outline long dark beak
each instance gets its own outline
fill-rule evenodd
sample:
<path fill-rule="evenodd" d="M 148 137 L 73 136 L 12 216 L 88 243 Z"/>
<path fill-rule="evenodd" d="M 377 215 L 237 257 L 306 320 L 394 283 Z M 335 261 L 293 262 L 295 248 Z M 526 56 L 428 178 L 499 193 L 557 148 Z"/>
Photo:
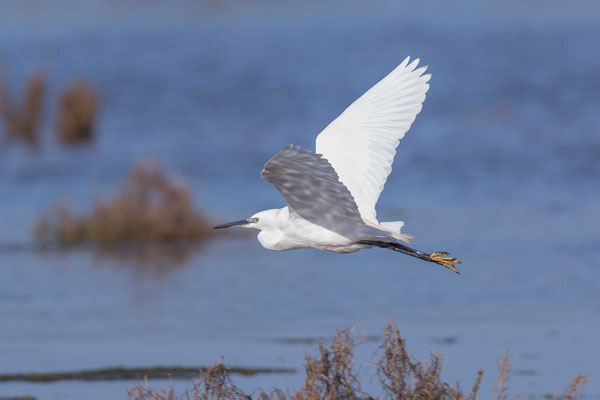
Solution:
<path fill-rule="evenodd" d="M 248 219 L 242 220 L 228 223 L 220 225 L 215 226 L 213 229 L 221 229 L 230 227 L 235 226 L 240 226 L 247 225 L 251 223 L 255 223 L 257 222 L 257 218 L 250 218 Z"/>

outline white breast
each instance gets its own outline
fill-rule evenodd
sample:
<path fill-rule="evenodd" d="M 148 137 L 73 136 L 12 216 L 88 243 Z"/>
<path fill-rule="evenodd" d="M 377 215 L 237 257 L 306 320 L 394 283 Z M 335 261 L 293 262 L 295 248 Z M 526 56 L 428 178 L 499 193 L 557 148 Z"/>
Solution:
<path fill-rule="evenodd" d="M 271 250 L 288 250 L 282 246 L 282 233 L 278 230 L 264 230 L 260 231 L 257 237 L 258 240 L 264 248 Z"/>
<path fill-rule="evenodd" d="M 301 218 L 294 214 L 290 215 L 286 206 L 279 215 L 277 226 L 270 229 L 262 230 L 258 235 L 258 239 L 262 246 L 270 250 L 287 250 L 303 248 L 314 248 L 338 252 L 350 252 L 358 250 L 364 246 L 354 244 L 354 241 L 339 234 Z"/>

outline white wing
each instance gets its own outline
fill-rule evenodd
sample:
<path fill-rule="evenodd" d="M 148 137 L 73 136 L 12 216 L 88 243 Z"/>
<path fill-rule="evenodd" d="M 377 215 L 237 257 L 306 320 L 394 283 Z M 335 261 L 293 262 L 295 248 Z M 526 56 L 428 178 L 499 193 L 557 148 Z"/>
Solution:
<path fill-rule="evenodd" d="M 290 211 L 315 224 L 348 237 L 356 235 L 362 238 L 364 234 L 381 237 L 387 237 L 385 233 L 367 225 L 363 221 L 353 198 L 348 189 L 339 181 L 338 176 L 328 161 L 320 155 L 313 153 L 309 150 L 303 150 L 297 146 L 290 144 L 282 150 L 267 162 L 261 174 L 263 178 L 275 186 L 281 193 L 288 204 Z"/>
<path fill-rule="evenodd" d="M 410 127 L 416 116 L 421 110 L 431 75 L 422 75 L 427 67 L 416 68 L 419 58 L 410 63 L 408 56 L 399 66 L 352 104 L 336 119 L 332 122 L 316 137 L 316 153 L 322 154 L 331 164 L 344 184 L 348 188 L 356 203 L 362 219 L 368 224 L 379 226 L 375 206 L 390 172 L 398 143 Z"/>

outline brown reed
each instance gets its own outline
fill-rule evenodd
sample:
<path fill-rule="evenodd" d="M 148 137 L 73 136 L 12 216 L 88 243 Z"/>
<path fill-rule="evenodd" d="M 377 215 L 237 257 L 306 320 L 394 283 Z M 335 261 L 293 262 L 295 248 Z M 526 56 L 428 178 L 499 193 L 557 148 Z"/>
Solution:
<path fill-rule="evenodd" d="M 44 73 L 38 72 L 30 76 L 26 85 L 23 96 L 22 104 L 18 104 L 11 98 L 5 81 L 0 86 L 0 113 L 5 127 L 4 144 L 15 140 L 25 142 L 32 149 L 37 149 L 39 146 L 39 130 L 42 113 L 44 90 L 45 92 L 46 79 Z"/>
<path fill-rule="evenodd" d="M 216 363 L 194 383 L 192 389 L 181 395 L 176 395 L 172 389 L 156 389 L 151 387 L 147 381 L 144 386 L 137 384 L 128 392 L 129 400 L 250 400 L 254 398 L 260 400 L 363 400 L 381 398 L 363 392 L 357 376 L 353 354 L 355 346 L 360 342 L 351 337 L 350 330 L 338 331 L 329 348 L 320 342 L 318 356 L 306 356 L 305 370 L 306 374 L 304 385 L 297 391 L 293 393 L 275 389 L 269 393 L 261 392 L 253 397 L 242 392 L 233 382 L 223 361 Z M 453 387 L 441 380 L 442 356 L 434 354 L 424 363 L 407 353 L 405 339 L 400 337 L 398 328 L 392 320 L 384 329 L 384 338 L 379 350 L 381 354 L 376 366 L 383 393 L 383 398 L 399 400 L 476 400 L 484 372 L 479 370 L 474 386 L 468 393 L 461 391 L 458 385 Z M 496 398 L 508 398 L 508 378 L 510 371 L 510 356 L 508 350 L 498 362 L 499 369 L 495 392 Z M 570 384 L 564 393 L 557 394 L 553 399 L 560 400 L 579 400 L 587 376 L 579 374 Z"/>
<path fill-rule="evenodd" d="M 78 215 L 62 203 L 40 217 L 35 230 L 37 239 L 44 242 L 71 244 L 86 242 L 109 244 L 137 241 L 168 241 L 205 239 L 211 232 L 210 226 L 205 218 L 194 208 L 191 193 L 185 184 L 166 175 L 157 163 L 146 161 L 142 161 L 135 164 L 121 188 L 111 199 L 95 201 L 91 213 Z"/>
<path fill-rule="evenodd" d="M 99 94 L 91 85 L 83 81 L 79 81 L 72 84 L 64 90 L 60 96 L 58 104 L 57 131 L 58 138 L 60 142 L 66 145 L 76 145 L 89 142 L 93 140 L 93 133 L 94 124 L 97 118 L 99 103 Z"/>

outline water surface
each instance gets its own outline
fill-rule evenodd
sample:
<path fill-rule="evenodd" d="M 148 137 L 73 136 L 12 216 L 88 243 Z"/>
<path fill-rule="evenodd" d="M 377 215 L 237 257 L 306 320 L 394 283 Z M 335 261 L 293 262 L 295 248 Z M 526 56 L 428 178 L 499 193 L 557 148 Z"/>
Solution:
<path fill-rule="evenodd" d="M 44 149 L 36 154 L 14 145 L 0 154 L 0 240 L 4 243 L 30 243 L 36 216 L 62 198 L 84 211 L 94 196 L 106 196 L 120 183 L 129 167 L 140 157 L 156 159 L 187 181 L 200 209 L 215 223 L 244 218 L 260 210 L 284 206 L 278 192 L 258 176 L 265 161 L 289 142 L 313 149 L 315 135 L 351 102 L 409 55 L 422 57 L 433 76 L 424 109 L 401 144 L 378 208 L 380 220 L 405 220 L 405 231 L 416 236 L 413 246 L 424 251 L 448 250 L 463 260 L 461 276 L 415 259 L 377 249 L 343 256 L 316 251 L 267 252 L 252 237 L 211 241 L 166 264 L 105 257 L 88 248 L 65 252 L 9 251 L 0 253 L 0 372 L 54 371 L 112 366 L 207 365 L 223 356 L 232 365 L 302 368 L 304 351 L 314 351 L 317 337 L 331 337 L 337 328 L 354 326 L 367 337 L 379 336 L 384 322 L 394 317 L 414 354 L 425 358 L 430 350 L 445 352 L 445 378 L 469 388 L 479 367 L 486 370 L 482 392 L 490 393 L 495 372 L 494 360 L 510 346 L 515 370 L 511 383 L 516 391 L 543 395 L 561 390 L 578 371 L 592 375 L 585 393 L 600 395 L 597 337 L 600 332 L 600 298 L 597 260 L 600 255 L 600 143 L 598 26 L 593 20 L 593 4 L 580 3 L 568 12 L 554 6 L 537 15 L 512 3 L 468 12 L 467 0 L 457 11 L 413 6 L 403 9 L 382 5 L 373 8 L 325 6 L 319 11 L 258 8 L 235 12 L 225 9 L 194 18 L 182 1 L 168 13 L 156 5 L 141 13 L 152 21 L 119 19 L 111 5 L 86 14 L 89 22 L 62 26 L 65 16 L 50 14 L 45 24 L 5 24 L 0 39 L 0 55 L 9 68 L 10 84 L 16 91 L 35 67 L 44 67 L 49 75 L 49 100 L 73 77 L 85 76 L 102 91 L 102 109 L 96 145 L 74 151 L 61 149 L 52 139 L 54 109 L 46 109 Z M 123 398 L 130 382 L 88 383 L 63 382 L 54 384 L 9 383 L 0 385 L 0 395 L 34 395 L 40 398 Z M 247 389 L 300 386 L 303 374 L 233 378 Z M 377 340 L 360 345 L 357 355 L 366 388 L 374 388 L 372 356 Z M 13 5 L 5 15 L 23 16 Z M 175 382 L 182 391 L 187 382 Z"/>

